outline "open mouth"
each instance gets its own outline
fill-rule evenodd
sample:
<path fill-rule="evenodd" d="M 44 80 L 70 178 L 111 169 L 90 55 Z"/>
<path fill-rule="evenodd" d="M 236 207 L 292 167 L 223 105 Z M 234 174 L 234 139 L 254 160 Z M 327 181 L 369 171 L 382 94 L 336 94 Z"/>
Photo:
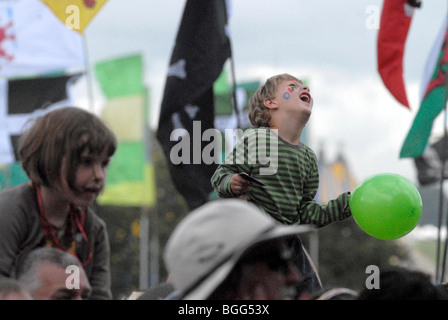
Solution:
<path fill-rule="evenodd" d="M 300 95 L 300 99 L 305 102 L 310 103 L 311 99 L 311 97 L 309 93 L 308 92 L 304 92 Z"/>
<path fill-rule="evenodd" d="M 101 192 L 102 188 L 98 187 L 94 187 L 90 188 L 84 188 L 83 191 L 89 193 L 99 194 Z"/>

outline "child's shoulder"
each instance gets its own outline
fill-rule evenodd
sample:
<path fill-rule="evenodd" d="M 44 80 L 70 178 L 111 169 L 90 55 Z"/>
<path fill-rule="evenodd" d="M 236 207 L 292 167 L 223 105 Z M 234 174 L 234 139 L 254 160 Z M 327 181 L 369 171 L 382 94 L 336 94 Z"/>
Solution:
<path fill-rule="evenodd" d="M 313 149 L 306 144 L 302 142 L 301 141 L 301 145 L 303 149 L 307 152 L 311 154 L 314 154 L 315 156 L 315 153 Z"/>
<path fill-rule="evenodd" d="M 251 136 L 255 136 L 264 135 L 262 136 L 268 135 L 271 133 L 271 129 L 267 127 L 258 127 L 256 128 L 252 127 L 244 130 L 244 136 L 246 137 Z"/>
<path fill-rule="evenodd" d="M 306 143 L 301 142 L 301 148 L 302 152 L 306 153 L 308 156 L 317 161 L 317 157 L 316 154 L 312 148 L 305 144 Z"/>
<path fill-rule="evenodd" d="M 0 191 L 0 200 L 6 200 L 11 201 L 11 199 L 19 198 L 23 199 L 27 199 L 31 197 L 34 190 L 34 189 L 31 183 L 23 183 L 18 185 L 9 187 L 4 189 Z"/>

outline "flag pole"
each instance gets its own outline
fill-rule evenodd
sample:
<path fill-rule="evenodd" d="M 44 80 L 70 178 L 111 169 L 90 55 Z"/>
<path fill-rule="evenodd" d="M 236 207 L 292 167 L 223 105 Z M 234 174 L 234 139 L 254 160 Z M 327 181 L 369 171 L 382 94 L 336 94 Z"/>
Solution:
<path fill-rule="evenodd" d="M 233 57 L 232 50 L 231 51 L 230 59 L 231 65 L 232 90 L 232 94 L 234 109 L 236 114 L 237 120 L 237 128 L 241 128 L 241 124 L 239 108 L 238 109 L 236 94 L 237 87 L 236 85 L 234 61 Z"/>
<path fill-rule="evenodd" d="M 232 89 L 232 93 L 233 105 L 237 119 L 237 128 L 241 128 L 240 112 L 239 111 L 237 103 L 236 92 L 237 88 L 236 83 L 236 77 L 234 61 L 233 55 L 232 44 L 230 35 L 230 31 L 226 34 L 228 35 L 230 52 L 230 59 L 231 75 Z M 225 1 L 225 10 L 228 15 L 228 3 L 229 2 Z M 229 17 L 227 17 L 227 23 L 229 23 Z"/>
<path fill-rule="evenodd" d="M 148 209 L 147 206 L 141 206 L 140 211 L 140 238 L 139 251 L 140 255 L 139 262 L 139 289 L 144 292 L 148 287 L 148 254 L 149 250 L 148 246 L 149 240 L 149 228 L 150 226 Z"/>
<path fill-rule="evenodd" d="M 84 52 L 84 57 L 86 73 L 86 82 L 88 98 L 88 108 L 93 114 L 94 112 L 94 99 L 93 88 L 93 84 L 90 66 L 87 42 L 86 38 L 84 33 L 82 33 L 82 37 L 84 45 L 83 44 Z"/>
<path fill-rule="evenodd" d="M 443 217 L 443 209 L 445 196 L 444 195 L 444 176 L 446 164 L 446 160 L 443 158 L 441 165 L 440 189 L 439 196 L 439 222 L 438 233 L 437 256 L 437 261 L 438 259 L 437 265 L 436 276 L 437 278 L 439 273 L 438 268 L 440 263 L 439 259 L 441 248 L 442 239 L 441 234 L 441 229 Z M 448 242 L 448 238 L 445 234 L 445 243 L 443 251 L 443 255 L 441 273 L 440 279 L 436 278 L 439 281 L 436 283 L 443 283 L 445 275 L 446 262 L 447 248 Z M 447 109 L 445 105 L 444 120 L 444 137 L 442 141 L 446 141 L 447 135 Z M 448 218 L 446 218 L 446 225 L 448 231 Z"/>
<path fill-rule="evenodd" d="M 149 275 L 149 285 L 154 286 L 160 283 L 160 278 L 159 271 L 160 267 L 159 260 L 159 248 L 160 244 L 159 239 L 159 230 L 158 226 L 159 226 L 158 206 L 156 202 L 152 207 L 153 211 L 152 220 L 153 221 L 152 226 L 153 226 L 150 239 L 149 240 L 149 251 L 150 255 L 149 270 L 150 274 Z"/>
<path fill-rule="evenodd" d="M 153 205 L 145 205 L 145 219 L 147 220 L 148 224 L 144 231 L 149 233 L 144 241 L 143 248 L 141 248 L 141 254 L 140 258 L 141 262 L 141 269 L 147 270 L 140 274 L 140 287 L 143 289 L 159 284 L 159 271 L 160 267 L 159 260 L 159 233 L 158 206 L 157 204 L 156 195 L 154 195 L 155 199 Z M 154 140 L 150 128 L 149 95 L 149 88 L 145 86 L 144 94 L 145 98 L 144 109 L 143 115 L 145 120 L 144 123 L 143 137 L 145 152 L 145 162 L 150 162 L 154 166 L 153 156 L 152 152 L 153 148 L 151 144 Z M 155 176 L 151 176 L 155 186 L 156 182 Z M 151 192 L 151 190 L 145 190 L 145 194 Z M 151 217 L 151 223 L 148 222 Z M 153 191 L 157 190 L 156 186 Z"/>
<path fill-rule="evenodd" d="M 445 196 L 443 190 L 444 183 L 445 177 L 445 171 L 447 159 L 446 155 L 447 151 L 443 147 L 443 157 L 441 165 L 441 172 L 439 200 L 439 224 L 441 223 L 443 212 L 443 208 Z M 448 137 L 448 112 L 447 108 L 448 102 L 448 74 L 445 74 L 445 97 L 444 120 L 443 125 L 444 131 L 443 142 L 447 141 Z M 445 244 L 442 263 L 442 268 L 440 280 L 440 284 L 444 282 L 446 265 L 446 261 L 448 245 L 448 237 L 445 233 Z M 444 54 L 447 55 L 444 60 L 448 62 L 448 50 L 445 50 Z M 446 217 L 446 229 L 448 232 L 448 217 Z M 439 226 L 439 241 L 441 241 L 441 229 Z M 440 248 L 439 244 L 438 253 L 440 253 Z M 448 216 L 448 207 L 446 216 Z M 447 43 L 443 45 L 448 45 Z"/>

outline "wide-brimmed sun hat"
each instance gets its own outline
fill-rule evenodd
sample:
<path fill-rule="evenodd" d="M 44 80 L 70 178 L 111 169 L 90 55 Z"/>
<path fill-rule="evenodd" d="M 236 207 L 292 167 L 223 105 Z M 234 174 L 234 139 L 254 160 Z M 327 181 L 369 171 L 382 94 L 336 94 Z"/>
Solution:
<path fill-rule="evenodd" d="M 312 226 L 306 225 L 293 226 L 280 224 L 254 205 L 244 200 L 236 199 L 223 199 L 212 201 L 190 212 L 177 226 L 168 240 L 164 254 L 165 264 L 170 275 L 175 288 L 179 293 L 179 299 L 205 300 L 224 281 L 244 253 L 248 251 L 257 244 L 275 239 L 294 236 L 311 230 Z"/>

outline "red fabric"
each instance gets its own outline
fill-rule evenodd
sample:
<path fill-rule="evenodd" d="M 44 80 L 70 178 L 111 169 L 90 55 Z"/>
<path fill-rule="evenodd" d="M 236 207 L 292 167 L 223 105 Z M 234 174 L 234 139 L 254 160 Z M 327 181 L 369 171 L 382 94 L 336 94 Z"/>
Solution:
<path fill-rule="evenodd" d="M 383 81 L 386 87 L 397 100 L 406 107 L 410 109 L 406 93 L 403 77 L 403 60 L 405 44 L 411 21 L 412 16 L 407 16 L 405 12 L 405 5 L 408 0 L 385 0 L 383 6 L 380 23 L 380 28 L 378 33 L 377 46 L 378 70 Z"/>

